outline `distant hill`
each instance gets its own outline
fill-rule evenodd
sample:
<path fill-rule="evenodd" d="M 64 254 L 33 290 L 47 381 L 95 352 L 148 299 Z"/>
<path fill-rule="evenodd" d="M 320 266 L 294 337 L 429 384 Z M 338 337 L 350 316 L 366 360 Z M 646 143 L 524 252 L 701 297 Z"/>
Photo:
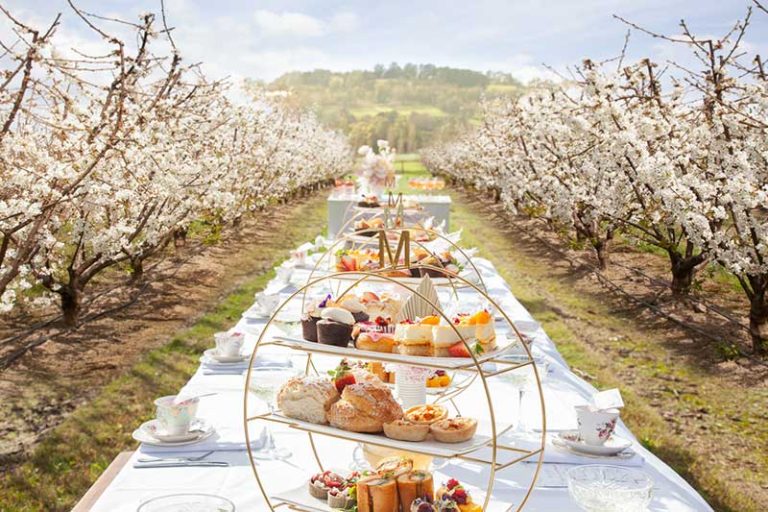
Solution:
<path fill-rule="evenodd" d="M 376 139 L 387 139 L 402 153 L 414 152 L 440 138 L 449 137 L 464 129 L 478 118 L 478 102 L 482 96 L 518 95 L 524 87 L 509 74 L 496 72 L 480 72 L 472 70 L 437 66 L 430 64 L 406 64 L 402 66 L 392 62 L 388 67 L 379 64 L 372 70 L 360 70 L 345 72 L 318 70 L 307 72 L 291 72 L 283 75 L 268 85 L 268 90 L 289 92 L 287 101 L 314 110 L 323 122 L 348 134 L 352 145 L 372 144 Z"/>

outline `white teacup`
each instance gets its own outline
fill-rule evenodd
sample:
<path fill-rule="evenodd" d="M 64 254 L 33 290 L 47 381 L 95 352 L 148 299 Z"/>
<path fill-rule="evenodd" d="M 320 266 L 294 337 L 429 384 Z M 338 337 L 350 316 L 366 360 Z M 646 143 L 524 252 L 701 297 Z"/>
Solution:
<path fill-rule="evenodd" d="M 240 355 L 244 340 L 244 335 L 241 333 L 236 333 L 220 332 L 214 334 L 214 338 L 217 352 L 220 355 L 228 357 L 236 357 Z"/>
<path fill-rule="evenodd" d="M 256 302 L 261 312 L 268 315 L 272 313 L 276 309 L 279 304 L 280 300 L 280 296 L 276 294 L 267 294 L 263 292 L 260 292 L 255 295 Z"/>
<path fill-rule="evenodd" d="M 307 256 L 307 251 L 295 250 L 291 252 L 291 259 L 295 265 L 302 265 L 305 263 Z"/>
<path fill-rule="evenodd" d="M 171 395 L 158 398 L 153 402 L 156 406 L 156 416 L 160 424 L 168 435 L 182 435 L 189 432 L 191 423 L 195 419 L 199 398 L 196 397 L 184 400 L 178 403 L 173 403 L 177 395 Z"/>
<path fill-rule="evenodd" d="M 615 429 L 619 414 L 619 409 L 596 410 L 590 405 L 575 406 L 577 414 L 578 428 L 580 438 L 587 444 L 596 446 L 603 445 L 611 436 Z"/>
<path fill-rule="evenodd" d="M 288 283 L 291 277 L 293 272 L 293 268 L 289 267 L 284 267 L 280 266 L 282 267 L 277 267 L 276 272 L 276 276 L 279 282 Z"/>

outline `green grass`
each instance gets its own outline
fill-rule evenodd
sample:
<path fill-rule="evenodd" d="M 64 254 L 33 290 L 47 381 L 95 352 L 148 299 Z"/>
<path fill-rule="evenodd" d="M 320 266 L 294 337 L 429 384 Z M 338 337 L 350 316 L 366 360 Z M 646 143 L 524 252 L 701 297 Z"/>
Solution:
<path fill-rule="evenodd" d="M 263 288 L 275 272 L 271 271 L 252 277 L 225 298 L 212 310 L 204 314 L 191 326 L 178 332 L 170 338 L 165 346 L 149 352 L 136 364 L 101 390 L 95 398 L 75 411 L 37 445 L 27 460 L 13 470 L 0 474 L 0 512 L 69 511 L 120 451 L 136 448 L 136 442 L 131 439 L 131 433 L 140 422 L 151 418 L 154 412 L 152 402 L 157 396 L 176 393 L 191 376 L 199 364 L 198 359 L 202 351 L 211 346 L 212 335 L 218 331 L 229 328 L 238 321 L 242 312 L 253 303 L 253 294 Z M 288 249 L 316 236 L 325 224 L 325 195 L 298 206 L 291 214 L 281 229 L 284 236 L 274 243 L 260 245 L 260 252 L 276 264 L 286 257 Z"/>
<path fill-rule="evenodd" d="M 515 242 L 515 236 L 496 227 L 495 223 L 482 217 L 477 207 L 455 193 L 451 221 L 453 228 L 463 228 L 462 241 L 468 247 L 477 246 L 481 255 L 492 260 L 519 300 L 542 325 L 571 367 L 591 377 L 591 383 L 599 388 L 619 387 L 627 405 L 621 416 L 641 442 L 690 482 L 719 511 L 756 512 L 766 510 L 755 498 L 768 484 L 768 450 L 768 426 L 765 421 L 765 405 L 768 401 L 768 388 L 746 388 L 738 382 L 721 378 L 715 370 L 680 357 L 671 357 L 674 348 L 659 342 L 653 331 L 616 311 L 610 299 L 580 292 L 566 269 L 560 275 L 545 258 L 536 257 Z M 706 436 L 691 444 L 684 433 L 676 432 L 676 423 L 667 421 L 670 416 L 689 429 L 706 429 Z M 727 446 L 728 454 L 716 449 L 699 450 L 696 443 L 705 440 L 709 446 L 718 446 L 718 439 L 740 440 Z M 742 461 L 742 465 L 734 466 L 734 460 Z M 764 469 L 750 472 L 749 467 Z"/>

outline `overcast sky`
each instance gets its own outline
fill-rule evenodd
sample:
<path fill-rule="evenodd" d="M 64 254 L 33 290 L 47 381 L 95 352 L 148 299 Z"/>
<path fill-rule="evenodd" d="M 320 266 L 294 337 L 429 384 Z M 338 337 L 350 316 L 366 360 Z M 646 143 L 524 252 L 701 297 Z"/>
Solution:
<path fill-rule="evenodd" d="M 588 57 L 598 60 L 618 54 L 627 27 L 611 17 L 615 13 L 651 29 L 668 34 L 679 33 L 678 21 L 684 17 L 694 31 L 705 36 L 722 34 L 745 13 L 749 0 L 390 0 L 383 2 L 346 2 L 331 0 L 248 1 L 244 0 L 166 0 L 167 12 L 179 47 L 187 60 L 204 62 L 206 73 L 212 77 L 250 77 L 270 80 L 287 71 L 326 68 L 336 70 L 371 68 L 377 63 L 430 63 L 476 69 L 509 71 L 524 81 L 547 73 L 542 62 L 559 69 Z M 0 0 L 23 20 L 41 24 L 53 18 L 57 11 L 66 14 L 57 38 L 60 44 L 84 46 L 83 38 L 94 41 L 83 23 L 74 18 L 65 0 Z M 160 0 L 76 0 L 81 9 L 134 21 L 140 12 L 159 10 Z M 678 50 L 645 35 L 632 35 L 629 57 L 649 56 L 662 60 Z M 768 55 L 768 14 L 755 12 L 747 49 Z M 0 34 L 8 30 L 0 25 Z"/>

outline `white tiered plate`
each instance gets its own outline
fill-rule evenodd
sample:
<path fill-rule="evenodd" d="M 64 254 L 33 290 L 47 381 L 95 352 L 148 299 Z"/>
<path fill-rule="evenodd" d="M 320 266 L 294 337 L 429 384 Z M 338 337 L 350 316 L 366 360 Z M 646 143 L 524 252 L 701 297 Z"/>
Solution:
<path fill-rule="evenodd" d="M 361 350 L 352 346 L 342 347 L 317 343 L 298 338 L 283 336 L 274 336 L 271 343 L 277 345 L 306 352 L 334 355 L 377 361 L 406 364 L 417 366 L 454 370 L 465 369 L 470 370 L 476 366 L 472 358 L 414 356 L 409 355 Z M 497 338 L 498 349 L 477 356 L 478 363 L 482 363 L 495 359 L 511 351 L 518 341 L 505 336 Z"/>
<path fill-rule="evenodd" d="M 461 443 L 442 443 L 429 439 L 419 442 L 411 442 L 392 439 L 386 437 L 382 434 L 359 433 L 342 430 L 328 425 L 315 424 L 283 416 L 279 410 L 264 416 L 265 420 L 282 423 L 299 430 L 375 445 L 384 446 L 406 451 L 410 451 L 442 458 L 450 458 L 470 453 L 487 445 L 491 441 L 491 436 L 478 434 L 468 441 Z"/>

